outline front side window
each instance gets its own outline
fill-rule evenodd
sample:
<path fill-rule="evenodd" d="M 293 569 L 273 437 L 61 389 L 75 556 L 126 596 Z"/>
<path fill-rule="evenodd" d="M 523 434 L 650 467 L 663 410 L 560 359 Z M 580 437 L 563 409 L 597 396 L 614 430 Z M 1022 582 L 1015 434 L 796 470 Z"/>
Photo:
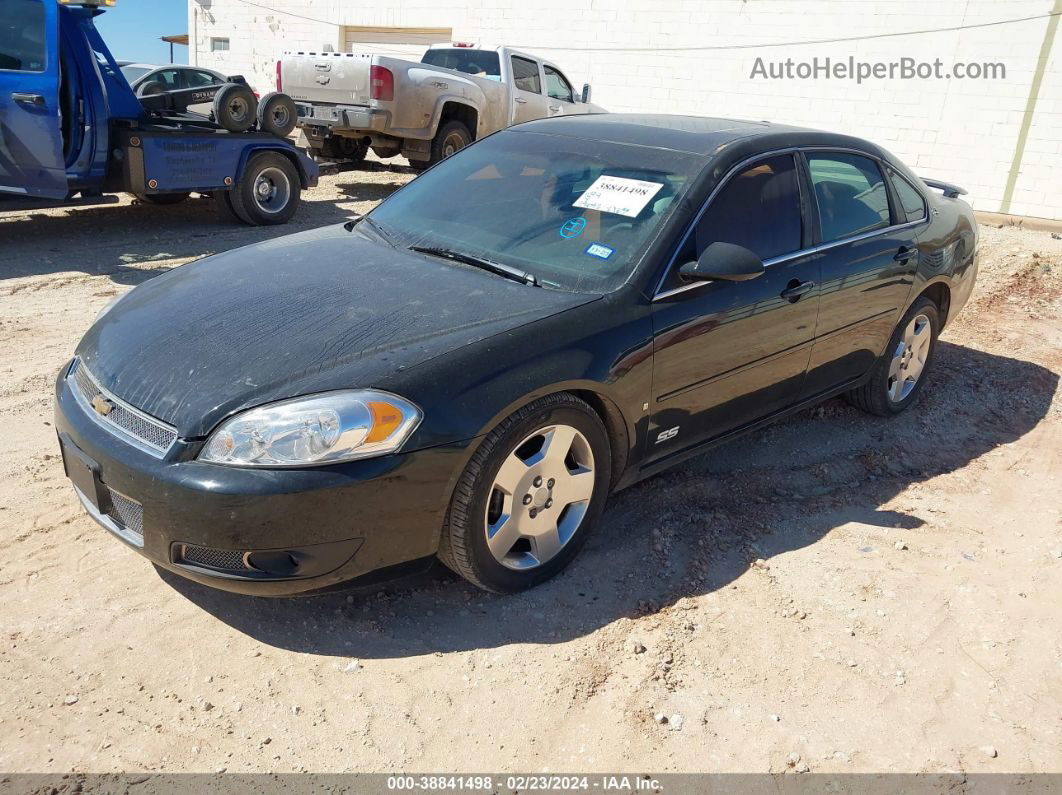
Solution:
<path fill-rule="evenodd" d="M 925 201 L 920 193 L 903 177 L 889 168 L 888 173 L 901 205 L 904 218 L 908 222 L 918 221 L 926 217 Z"/>
<path fill-rule="evenodd" d="M 541 81 L 537 62 L 517 56 L 511 56 L 511 60 L 514 83 L 517 89 L 541 95 Z"/>
<path fill-rule="evenodd" d="M 808 153 L 807 158 L 818 209 L 822 242 L 829 242 L 888 226 L 890 222 L 888 198 L 880 169 L 874 161 L 864 156 L 840 153 Z"/>
<path fill-rule="evenodd" d="M 206 72 L 191 70 L 185 70 L 184 74 L 187 88 L 197 88 L 210 86 L 222 82 L 218 78 L 211 74 Z"/>
<path fill-rule="evenodd" d="M 476 143 L 441 162 L 380 204 L 369 217 L 398 248 L 442 248 L 485 259 L 531 273 L 547 288 L 596 293 L 610 292 L 624 283 L 641 263 L 646 250 L 703 163 L 701 156 L 669 150 L 505 130 Z"/>
<path fill-rule="evenodd" d="M 565 101 L 570 103 L 574 101 L 574 94 L 571 86 L 563 75 L 555 69 L 545 64 L 543 67 L 546 79 L 547 93 L 550 98 Z"/>
<path fill-rule="evenodd" d="M 46 36 L 45 11 L 42 0 L 0 0 L 0 70 L 6 70 L 30 72 L 43 72 L 46 64 L 45 40 Z"/>
<path fill-rule="evenodd" d="M 745 169 L 729 181 L 713 199 L 697 224 L 694 236 L 695 249 L 684 251 L 679 264 L 696 259 L 713 242 L 723 242 L 739 245 L 755 253 L 764 261 L 798 251 L 802 246 L 803 229 L 798 174 L 793 156 L 786 154 L 765 159 Z"/>

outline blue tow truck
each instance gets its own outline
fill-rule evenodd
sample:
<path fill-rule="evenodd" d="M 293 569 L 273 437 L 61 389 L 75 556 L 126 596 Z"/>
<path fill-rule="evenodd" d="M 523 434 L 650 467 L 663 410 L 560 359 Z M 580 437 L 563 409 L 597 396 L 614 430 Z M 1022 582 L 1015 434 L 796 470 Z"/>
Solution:
<path fill-rule="evenodd" d="M 297 120 L 293 101 L 282 93 L 271 93 L 258 101 L 241 76 L 229 77 L 225 84 L 157 93 L 137 98 L 94 25 L 94 18 L 117 0 L 0 0 L 0 196 L 16 197 L 0 202 L 0 209 L 116 202 L 115 192 L 132 193 L 147 202 L 161 205 L 179 202 L 194 192 L 211 196 L 224 216 L 254 225 L 286 223 L 296 211 L 302 190 L 317 184 L 318 166 L 286 138 Z M 210 103 L 210 114 L 192 113 L 188 107 Z"/>

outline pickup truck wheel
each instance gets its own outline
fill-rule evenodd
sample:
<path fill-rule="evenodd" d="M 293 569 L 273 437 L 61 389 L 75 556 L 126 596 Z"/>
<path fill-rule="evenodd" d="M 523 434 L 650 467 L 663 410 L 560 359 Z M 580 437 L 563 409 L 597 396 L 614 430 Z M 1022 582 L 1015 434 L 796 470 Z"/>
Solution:
<path fill-rule="evenodd" d="M 184 192 L 181 193 L 143 194 L 134 194 L 137 198 L 143 202 L 161 206 L 178 204 L 189 198 L 190 193 Z"/>
<path fill-rule="evenodd" d="M 431 157 L 423 167 L 433 165 L 450 156 L 471 143 L 472 139 L 467 127 L 459 121 L 450 121 L 440 127 L 432 141 L 431 150 Z"/>
<path fill-rule="evenodd" d="M 217 123 L 225 129 L 234 132 L 245 132 L 253 126 L 256 118 L 257 102 L 252 91 L 246 85 L 237 83 L 227 83 L 214 95 L 213 106 L 213 114 Z"/>
<path fill-rule="evenodd" d="M 294 102 L 288 95 L 277 92 L 271 92 L 262 98 L 258 106 L 257 115 L 259 129 L 282 138 L 287 136 L 296 127 L 297 113 Z"/>
<path fill-rule="evenodd" d="M 240 181 L 229 193 L 233 209 L 240 218 L 251 225 L 273 225 L 285 223 L 294 215 L 300 200 L 301 188 L 299 175 L 295 167 L 287 157 L 275 152 L 262 152 L 251 157 Z"/>

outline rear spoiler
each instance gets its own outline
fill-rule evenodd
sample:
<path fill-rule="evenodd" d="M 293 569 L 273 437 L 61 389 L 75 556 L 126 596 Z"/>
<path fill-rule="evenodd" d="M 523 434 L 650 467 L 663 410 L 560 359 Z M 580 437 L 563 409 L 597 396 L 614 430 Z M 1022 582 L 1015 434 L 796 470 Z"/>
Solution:
<path fill-rule="evenodd" d="M 941 181 L 929 179 L 923 179 L 924 184 L 931 188 L 937 189 L 942 191 L 944 196 L 948 198 L 956 198 L 967 193 L 965 189 L 953 184 Z"/>

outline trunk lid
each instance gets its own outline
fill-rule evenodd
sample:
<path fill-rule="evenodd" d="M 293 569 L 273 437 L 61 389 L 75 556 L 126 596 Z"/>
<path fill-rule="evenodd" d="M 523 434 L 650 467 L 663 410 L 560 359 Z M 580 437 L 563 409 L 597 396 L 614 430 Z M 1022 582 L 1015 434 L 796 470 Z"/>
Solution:
<path fill-rule="evenodd" d="M 283 90 L 296 101 L 354 105 L 368 105 L 370 98 L 370 72 L 373 56 L 365 53 L 323 53 L 300 52 L 283 54 L 281 63 Z"/>

